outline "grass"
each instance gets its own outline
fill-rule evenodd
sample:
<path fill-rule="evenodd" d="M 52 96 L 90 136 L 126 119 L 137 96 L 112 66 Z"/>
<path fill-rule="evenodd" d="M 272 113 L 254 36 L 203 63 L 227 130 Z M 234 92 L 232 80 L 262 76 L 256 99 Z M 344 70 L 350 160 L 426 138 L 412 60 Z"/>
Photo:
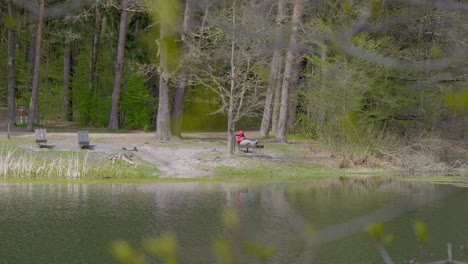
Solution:
<path fill-rule="evenodd" d="M 300 165 L 291 166 L 287 165 L 277 166 L 269 166 L 262 165 L 246 169 L 234 169 L 231 167 L 219 167 L 215 169 L 215 179 L 225 181 L 244 181 L 255 182 L 259 181 L 263 182 L 268 181 L 289 181 L 312 180 L 335 176 L 342 174 L 342 172 L 325 168 L 319 166 L 315 167 L 311 167 Z"/>
<path fill-rule="evenodd" d="M 136 165 L 132 165 L 119 161 L 112 165 L 109 159 L 110 155 L 106 153 L 82 151 L 65 151 L 43 150 L 31 151 L 19 146 L 25 141 L 17 138 L 16 140 L 5 141 L 0 143 L 0 179 L 4 181 L 33 180 L 86 180 L 141 181 L 153 180 L 158 177 L 160 173 L 155 166 L 138 158 L 134 161 Z"/>
<path fill-rule="evenodd" d="M 0 139 L 0 181 L 37 181 L 50 182 L 75 181 L 95 183 L 130 183 L 163 182 L 274 182 L 305 181 L 342 176 L 352 176 L 391 175 L 394 171 L 387 169 L 383 166 L 379 167 L 379 163 L 370 162 L 363 166 L 352 166 L 340 160 L 344 158 L 324 144 L 297 136 L 288 136 L 289 144 L 277 143 L 272 138 L 261 140 L 265 147 L 264 154 L 259 153 L 247 154 L 238 151 L 233 157 L 227 157 L 225 153 L 226 142 L 222 139 L 208 135 L 175 140 L 168 143 L 160 143 L 153 140 L 150 134 L 133 137 L 124 137 L 129 146 L 144 145 L 156 147 L 183 147 L 210 150 L 197 155 L 198 167 L 213 172 L 214 176 L 200 179 L 189 178 L 183 179 L 158 179 L 161 174 L 154 164 L 144 161 L 136 155 L 137 167 L 120 161 L 113 164 L 108 158 L 121 151 L 114 148 L 110 151 L 92 151 L 49 149 L 40 149 L 35 146 L 33 134 L 21 136 L 15 136 L 8 140 Z M 118 136 L 97 136 L 91 139 L 96 145 L 119 143 L 122 139 Z M 67 134 L 54 133 L 49 134 L 51 142 L 67 142 L 67 144 L 75 144 Z"/>
<path fill-rule="evenodd" d="M 264 165 L 266 164 L 246 169 L 234 169 L 231 167 L 219 167 L 215 169 L 215 174 L 214 179 L 221 181 L 228 182 L 228 181 L 253 183 L 258 182 L 292 182 L 314 180 L 319 180 L 327 178 L 342 177 L 380 176 L 387 175 L 387 173 L 381 172 L 352 172 L 320 166 L 313 166 L 301 164 L 281 165 Z"/>

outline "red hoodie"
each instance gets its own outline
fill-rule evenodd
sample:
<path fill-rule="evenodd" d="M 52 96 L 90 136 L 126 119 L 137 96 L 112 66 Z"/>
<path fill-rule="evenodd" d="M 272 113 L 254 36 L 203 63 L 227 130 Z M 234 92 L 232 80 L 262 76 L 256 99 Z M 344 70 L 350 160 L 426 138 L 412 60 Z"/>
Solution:
<path fill-rule="evenodd" d="M 242 130 L 240 130 L 237 134 L 235 138 L 237 143 L 239 144 L 240 142 L 246 139 Z"/>

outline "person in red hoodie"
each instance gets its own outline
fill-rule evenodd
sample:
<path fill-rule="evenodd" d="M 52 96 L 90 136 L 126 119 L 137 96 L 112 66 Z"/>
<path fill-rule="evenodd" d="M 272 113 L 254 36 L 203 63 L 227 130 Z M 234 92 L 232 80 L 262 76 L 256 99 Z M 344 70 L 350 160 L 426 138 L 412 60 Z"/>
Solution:
<path fill-rule="evenodd" d="M 240 145 L 249 145 L 253 146 L 258 144 L 258 140 L 250 140 L 246 138 L 243 131 L 241 129 L 237 134 L 235 138 L 237 143 Z"/>

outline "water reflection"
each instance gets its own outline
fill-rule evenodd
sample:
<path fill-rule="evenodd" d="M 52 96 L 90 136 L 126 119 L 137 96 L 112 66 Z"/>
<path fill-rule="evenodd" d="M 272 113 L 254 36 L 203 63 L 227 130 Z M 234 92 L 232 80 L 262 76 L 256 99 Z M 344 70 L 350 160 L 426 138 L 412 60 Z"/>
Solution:
<path fill-rule="evenodd" d="M 221 216 L 225 207 L 237 208 L 242 225 L 238 235 L 241 240 L 274 246 L 278 249 L 271 263 L 302 263 L 312 256 L 314 263 L 381 263 L 375 244 L 367 234 L 359 229 L 335 239 L 330 239 L 329 227 L 346 223 L 396 204 L 416 205 L 387 218 L 385 229 L 395 235 L 395 244 L 389 249 L 396 262 L 409 261 L 414 258 L 421 261 L 442 259 L 446 254 L 445 242 L 451 241 L 454 245 L 454 255 L 460 260 L 468 260 L 467 256 L 459 247 L 466 243 L 468 232 L 468 212 L 465 208 L 468 201 L 467 189 L 454 189 L 428 184 L 399 182 L 386 179 L 356 179 L 350 180 L 337 178 L 331 180 L 310 183 L 249 185 L 211 183 L 165 183 L 138 185 L 106 185 L 66 184 L 45 185 L 29 184 L 0 184 L 0 263 L 114 263 L 107 249 L 111 241 L 125 239 L 140 249 L 143 238 L 169 232 L 176 234 L 182 249 L 182 263 L 213 263 L 212 240 L 219 235 L 232 238 L 223 226 Z M 427 222 L 432 242 L 429 249 L 422 252 L 411 228 L 414 219 Z M 313 248 L 310 243 L 310 236 L 305 230 L 311 225 L 327 236 L 330 242 Z M 251 263 L 252 258 L 244 252 L 240 252 L 241 263 Z M 436 196 L 441 194 L 448 193 L 446 198 Z"/>

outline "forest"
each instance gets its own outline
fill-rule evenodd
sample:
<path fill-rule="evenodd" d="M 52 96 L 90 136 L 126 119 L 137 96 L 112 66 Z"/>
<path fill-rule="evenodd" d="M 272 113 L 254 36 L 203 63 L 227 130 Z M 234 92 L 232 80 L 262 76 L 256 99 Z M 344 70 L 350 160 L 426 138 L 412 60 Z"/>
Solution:
<path fill-rule="evenodd" d="M 11 125 L 26 126 L 28 130 L 51 123 L 75 124 L 84 127 L 154 131 L 158 140 L 167 141 L 185 131 L 227 131 L 230 139 L 238 129 L 258 129 L 262 137 L 274 137 L 277 142 L 287 142 L 287 135 L 294 134 L 319 140 L 335 147 L 350 146 L 367 151 L 394 144 L 404 144 L 423 138 L 434 137 L 466 143 L 466 132 L 468 125 L 468 5 L 467 1 L 407 0 L 166 0 L 5 0 L 0 3 L 0 107 L 8 110 L 8 121 Z M 228 139 L 228 149 L 232 149 L 232 141 Z"/>

